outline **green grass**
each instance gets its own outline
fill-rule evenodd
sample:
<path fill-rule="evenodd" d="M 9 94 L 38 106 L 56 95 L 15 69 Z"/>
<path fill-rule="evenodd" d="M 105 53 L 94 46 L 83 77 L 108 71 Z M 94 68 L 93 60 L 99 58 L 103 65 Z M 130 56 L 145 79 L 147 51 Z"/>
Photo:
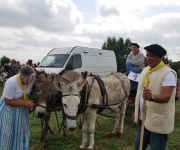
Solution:
<path fill-rule="evenodd" d="M 103 136 L 107 133 L 113 131 L 114 119 L 109 118 L 100 116 L 98 116 L 98 121 L 100 125 L 99 127 L 96 123 L 95 140 L 95 146 L 96 150 L 133 150 L 134 146 L 134 142 L 137 130 L 137 125 L 132 123 L 131 117 L 133 110 L 129 110 L 126 115 L 125 119 L 124 128 L 124 133 L 121 138 L 103 138 Z M 62 135 L 62 131 L 59 136 L 54 136 L 49 133 L 48 132 L 49 146 L 48 150 L 78 150 L 81 143 L 82 138 L 82 134 L 80 129 L 78 129 L 72 132 L 68 131 L 67 132 L 67 140 L 63 142 L 61 141 L 63 136 Z M 180 100 L 176 105 L 175 126 L 174 132 L 169 135 L 168 140 L 167 146 L 167 150 L 180 150 L 180 133 L 179 135 L 180 129 Z M 42 146 L 43 144 L 38 140 L 41 134 L 40 120 L 31 114 L 30 116 L 31 120 L 31 135 L 30 146 L 30 150 L 39 150 Z M 55 115 L 53 114 L 51 119 L 50 124 L 53 129 L 54 132 L 57 132 L 57 125 L 55 121 Z M 2 91 L 2 87 L 0 87 L 0 95 Z M 59 119 L 61 123 L 61 118 L 59 118 Z M 179 91 L 179 96 L 180 94 L 180 89 Z M 60 112 L 58 116 L 60 116 Z"/>

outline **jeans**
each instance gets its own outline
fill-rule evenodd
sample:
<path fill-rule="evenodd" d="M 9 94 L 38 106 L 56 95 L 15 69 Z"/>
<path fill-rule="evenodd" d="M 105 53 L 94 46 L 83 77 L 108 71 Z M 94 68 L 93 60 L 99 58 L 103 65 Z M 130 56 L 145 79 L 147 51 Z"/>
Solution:
<path fill-rule="evenodd" d="M 142 71 L 143 70 L 135 67 L 133 67 L 133 65 L 129 62 L 127 63 L 126 64 L 126 74 L 127 76 L 130 72 L 131 71 L 135 73 L 141 73 Z"/>
<path fill-rule="evenodd" d="M 178 81 L 178 85 L 180 88 L 180 78 Z"/>
<path fill-rule="evenodd" d="M 143 145 L 142 150 L 147 150 L 145 149 L 149 146 L 147 145 L 150 144 L 150 150 L 165 150 L 166 148 L 167 138 L 167 134 L 160 134 L 149 131 L 145 128 L 144 127 L 144 132 Z M 138 127 L 138 129 L 135 141 L 135 150 L 139 150 L 140 144 L 141 127 L 141 124 L 139 124 Z"/>

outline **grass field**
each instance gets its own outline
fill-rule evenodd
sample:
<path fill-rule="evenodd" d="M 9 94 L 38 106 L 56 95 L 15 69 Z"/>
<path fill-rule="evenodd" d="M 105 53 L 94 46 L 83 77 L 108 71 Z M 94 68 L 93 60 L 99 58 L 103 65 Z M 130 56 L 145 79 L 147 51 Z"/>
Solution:
<path fill-rule="evenodd" d="M 124 129 L 124 133 L 121 138 L 103 138 L 103 137 L 107 132 L 111 132 L 113 130 L 114 120 L 110 118 L 99 116 L 98 117 L 99 127 L 96 123 L 95 140 L 95 146 L 96 150 L 133 150 L 135 137 L 136 135 L 137 129 L 137 125 L 132 123 L 131 117 L 133 110 L 128 110 L 128 111 L 125 118 Z M 62 133 L 58 136 L 53 136 L 49 133 L 48 135 L 49 139 L 49 146 L 48 150 L 78 150 L 81 143 L 82 137 L 81 130 L 77 128 L 74 132 L 67 131 L 67 137 L 66 141 L 63 142 L 61 141 L 62 137 Z M 175 123 L 175 127 L 174 132 L 169 135 L 168 139 L 167 150 L 180 150 L 180 100 L 176 105 Z M 40 120 L 31 114 L 30 116 L 31 120 L 31 135 L 30 146 L 30 150 L 40 150 L 42 146 L 42 143 L 38 140 L 41 134 Z M 55 121 L 55 115 L 53 114 L 52 116 L 50 125 L 54 128 L 54 132 L 57 132 L 57 125 Z M 3 88 L 1 86 L 0 89 L 0 95 L 1 93 Z M 179 96 L 180 94 L 180 89 L 179 91 Z M 59 112 L 59 116 L 60 114 L 62 112 Z M 61 121 L 61 117 L 59 120 Z"/>

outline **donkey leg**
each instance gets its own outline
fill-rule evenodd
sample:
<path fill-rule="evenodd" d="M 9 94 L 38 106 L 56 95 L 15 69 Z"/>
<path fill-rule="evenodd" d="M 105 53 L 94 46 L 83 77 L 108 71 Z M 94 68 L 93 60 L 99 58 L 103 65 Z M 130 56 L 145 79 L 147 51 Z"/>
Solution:
<path fill-rule="evenodd" d="M 113 109 L 117 112 L 113 113 L 115 114 L 115 121 L 114 128 L 112 132 L 113 134 L 117 134 L 118 132 L 119 125 L 120 115 L 119 113 L 115 113 L 120 111 L 119 108 L 119 107 Z"/>
<path fill-rule="evenodd" d="M 125 100 L 121 105 L 121 109 L 120 113 L 121 111 L 120 118 L 120 134 L 124 133 L 123 132 L 124 124 L 124 120 L 125 116 L 126 106 L 127 100 Z"/>
<path fill-rule="evenodd" d="M 40 142 L 43 142 L 44 138 L 44 134 L 43 129 L 44 119 L 42 118 L 40 119 L 41 123 L 41 129 L 42 129 L 40 138 L 39 139 Z"/>
<path fill-rule="evenodd" d="M 89 119 L 90 124 L 89 128 L 90 136 L 90 141 L 89 145 L 88 150 L 94 150 L 94 139 L 95 125 L 96 118 L 97 114 L 97 110 L 93 109 L 90 109 L 89 113 L 90 111 L 89 115 L 90 121 Z"/>
<path fill-rule="evenodd" d="M 86 149 L 85 148 L 87 141 L 87 130 L 88 126 L 87 121 L 87 115 L 83 114 L 81 114 L 81 118 L 82 128 L 82 136 L 83 138 L 82 143 L 80 147 L 80 150 Z"/>
<path fill-rule="evenodd" d="M 43 150 L 47 148 L 49 146 L 48 143 L 48 135 L 47 137 L 48 130 L 48 126 L 50 118 L 50 112 L 46 117 L 44 123 L 43 129 L 44 135 L 44 143 L 42 148 Z"/>

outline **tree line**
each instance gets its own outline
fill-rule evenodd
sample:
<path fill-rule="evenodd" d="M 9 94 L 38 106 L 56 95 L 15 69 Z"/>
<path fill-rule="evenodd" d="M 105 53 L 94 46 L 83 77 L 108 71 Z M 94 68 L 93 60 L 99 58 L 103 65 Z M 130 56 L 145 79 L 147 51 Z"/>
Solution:
<path fill-rule="evenodd" d="M 125 40 L 121 37 L 117 39 L 114 37 L 108 37 L 106 41 L 103 43 L 102 48 L 102 49 L 106 50 L 110 50 L 114 51 L 116 57 L 117 65 L 117 70 L 120 71 L 125 69 L 126 59 L 128 55 L 131 51 L 131 43 L 132 43 L 130 39 L 129 38 L 125 39 Z M 165 64 L 170 64 L 171 68 L 175 70 L 177 72 L 180 67 L 180 62 L 173 62 L 170 58 L 169 60 L 168 56 L 167 54 L 164 58 L 163 56 L 163 60 Z M 1 65 L 4 65 L 4 63 L 10 63 L 10 59 L 8 57 L 4 56 L 1 59 Z"/>

